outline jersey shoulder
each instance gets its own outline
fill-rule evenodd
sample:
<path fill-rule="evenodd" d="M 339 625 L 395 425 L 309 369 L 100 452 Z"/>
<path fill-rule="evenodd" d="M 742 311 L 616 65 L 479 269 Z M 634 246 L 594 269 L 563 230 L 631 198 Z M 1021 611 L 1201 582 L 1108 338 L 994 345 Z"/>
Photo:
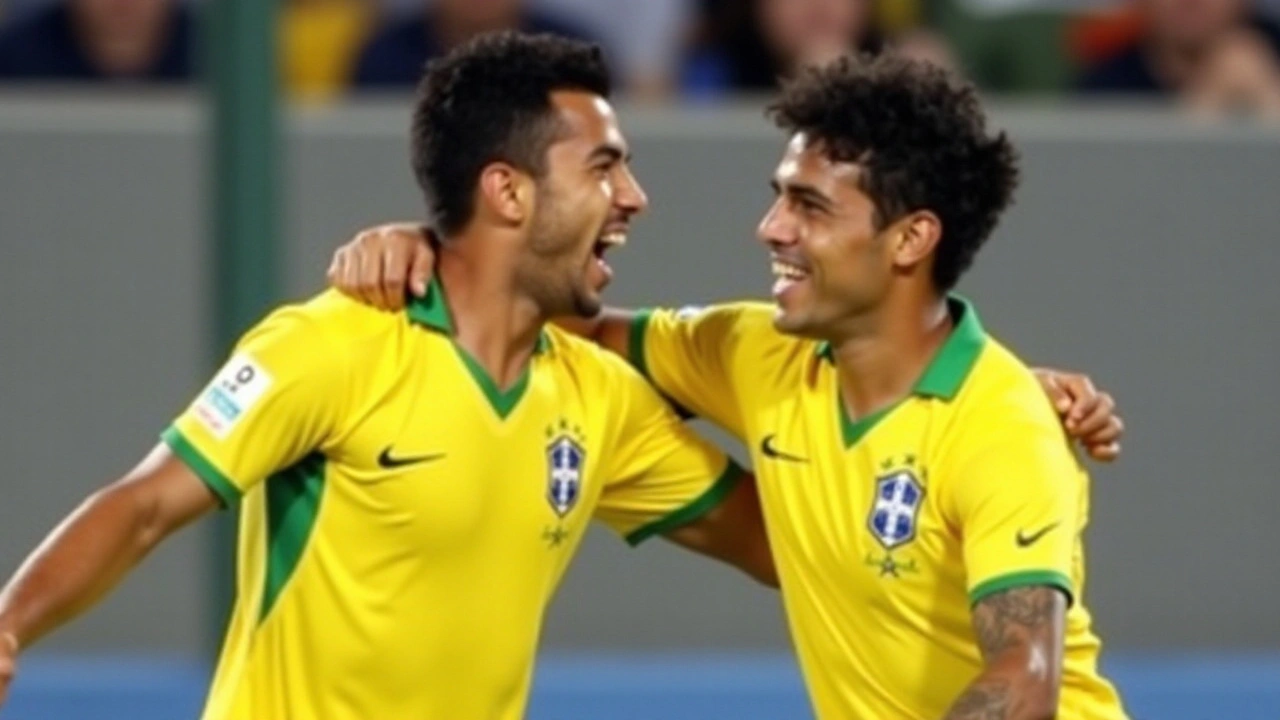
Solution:
<path fill-rule="evenodd" d="M 988 335 L 983 348 L 958 398 L 961 411 L 970 422 L 1007 422 L 1015 421 L 1059 428 L 1058 416 L 1042 386 L 1029 366 L 998 340 Z"/>
<path fill-rule="evenodd" d="M 820 343 L 813 340 L 787 335 L 777 330 L 774 324 L 776 309 L 773 304 L 759 301 L 736 301 L 715 304 L 703 307 L 689 307 L 674 311 L 674 321 L 690 323 L 707 328 L 720 337 L 722 350 L 732 366 L 752 374 L 763 372 L 767 374 L 770 368 L 784 369 L 793 368 L 798 357 L 813 358 L 820 351 Z"/>
<path fill-rule="evenodd" d="M 546 345 L 557 368 L 573 377 L 585 392 L 593 393 L 598 392 L 605 397 L 611 392 L 618 390 L 617 383 L 629 384 L 645 382 L 642 376 L 623 358 L 596 343 L 553 325 L 547 325 L 543 331 Z"/>

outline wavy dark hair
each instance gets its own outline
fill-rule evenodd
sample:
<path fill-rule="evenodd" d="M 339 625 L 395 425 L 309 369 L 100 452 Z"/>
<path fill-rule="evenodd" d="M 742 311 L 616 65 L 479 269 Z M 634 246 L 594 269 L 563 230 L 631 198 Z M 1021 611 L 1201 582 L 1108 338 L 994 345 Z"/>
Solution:
<path fill-rule="evenodd" d="M 875 203 L 877 227 L 883 227 L 916 210 L 930 210 L 941 219 L 943 231 L 935 255 L 933 279 L 938 290 L 949 291 L 971 264 L 1012 199 L 1019 177 L 1017 152 L 1004 132 L 991 135 L 975 89 L 937 66 L 884 53 L 875 57 L 849 56 L 823 67 L 806 69 L 784 84 L 780 97 L 768 107 L 768 115 L 782 129 L 792 134 L 800 132 L 821 143 L 832 159 L 860 164 L 863 189 Z"/>
<path fill-rule="evenodd" d="M 551 35 L 506 31 L 480 35 L 429 64 L 418 88 L 411 130 L 412 165 L 418 184 L 426 195 L 433 228 L 447 235 L 458 231 L 471 220 L 474 210 L 474 192 L 484 166 L 502 160 L 538 178 L 545 174 L 546 152 L 561 131 L 549 96 L 557 90 L 581 90 L 608 98 L 611 88 L 609 72 L 600 46 Z"/>

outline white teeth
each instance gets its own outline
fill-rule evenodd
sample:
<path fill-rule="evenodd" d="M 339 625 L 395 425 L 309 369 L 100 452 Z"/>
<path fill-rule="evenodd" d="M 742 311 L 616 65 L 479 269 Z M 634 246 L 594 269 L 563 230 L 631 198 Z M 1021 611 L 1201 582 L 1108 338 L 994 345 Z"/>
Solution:
<path fill-rule="evenodd" d="M 627 234 L 624 232 L 612 232 L 601 235 L 599 239 L 602 243 L 612 246 L 620 246 L 625 245 L 627 238 Z"/>
<path fill-rule="evenodd" d="M 772 272 L 774 276 L 792 280 L 800 280 L 808 275 L 805 271 L 795 266 L 779 261 L 772 261 Z"/>

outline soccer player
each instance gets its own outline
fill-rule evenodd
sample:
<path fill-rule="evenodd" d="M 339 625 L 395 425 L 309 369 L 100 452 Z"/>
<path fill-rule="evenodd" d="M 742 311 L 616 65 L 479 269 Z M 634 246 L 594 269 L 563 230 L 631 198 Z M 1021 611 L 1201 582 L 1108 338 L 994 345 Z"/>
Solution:
<path fill-rule="evenodd" d="M 137 468 L 86 501 L 32 555 L 0 594 L 0 691 L 7 687 L 18 651 L 92 605 L 166 536 L 219 506 L 241 506 L 236 605 L 204 713 L 204 719 L 354 720 L 420 718 L 515 720 L 523 716 L 543 613 L 591 518 L 602 520 L 633 543 L 659 533 L 693 550 L 733 563 L 765 582 L 775 581 L 752 483 L 718 449 L 690 433 L 645 380 L 619 357 L 543 322 L 555 314 L 595 315 L 610 271 L 602 256 L 625 239 L 630 218 L 645 208 L 646 197 L 627 166 L 628 148 L 610 105 L 608 76 L 598 49 L 558 38 L 499 34 L 467 44 L 430 68 L 421 87 L 413 121 L 413 164 L 440 233 L 438 279 L 400 315 L 381 314 L 332 292 L 274 313 L 242 339 L 230 360 Z"/>
<path fill-rule="evenodd" d="M 1096 670 L 1100 646 L 1083 601 L 1084 563 L 1081 537 L 1088 517 L 1088 480 L 1034 374 L 984 330 L 974 306 L 951 292 L 1010 202 L 1017 180 L 1016 152 L 1004 135 L 990 135 L 974 90 L 937 68 L 887 56 L 867 62 L 851 58 L 805 72 L 786 84 L 770 113 L 789 140 L 772 182 L 777 197 L 758 227 L 776 278 L 772 303 L 731 303 L 693 311 L 605 311 L 585 333 L 626 356 L 674 401 L 733 433 L 750 448 L 791 629 L 813 704 L 820 718 L 1122 720 L 1125 715 L 1116 691 Z M 420 286 L 429 271 L 429 253 L 412 227 L 390 226 L 363 234 L 336 255 L 330 276 L 350 292 L 404 294 L 403 277 Z M 1114 457 L 1119 426 L 1107 400 L 1098 402 L 1086 435 L 1095 457 Z M 352 269 L 369 260 L 385 260 L 388 273 Z"/>

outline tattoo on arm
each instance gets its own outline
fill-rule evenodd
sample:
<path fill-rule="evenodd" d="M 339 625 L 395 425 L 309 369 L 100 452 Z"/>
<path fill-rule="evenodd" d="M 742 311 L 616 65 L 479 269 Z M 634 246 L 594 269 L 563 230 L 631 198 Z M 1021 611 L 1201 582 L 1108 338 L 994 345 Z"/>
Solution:
<path fill-rule="evenodd" d="M 980 601 L 973 609 L 973 622 L 986 669 L 954 703 L 945 720 L 1019 720 L 1036 717 L 1035 709 L 1056 702 L 1065 597 L 1058 589 L 1046 586 L 1028 586 L 994 594 Z"/>

